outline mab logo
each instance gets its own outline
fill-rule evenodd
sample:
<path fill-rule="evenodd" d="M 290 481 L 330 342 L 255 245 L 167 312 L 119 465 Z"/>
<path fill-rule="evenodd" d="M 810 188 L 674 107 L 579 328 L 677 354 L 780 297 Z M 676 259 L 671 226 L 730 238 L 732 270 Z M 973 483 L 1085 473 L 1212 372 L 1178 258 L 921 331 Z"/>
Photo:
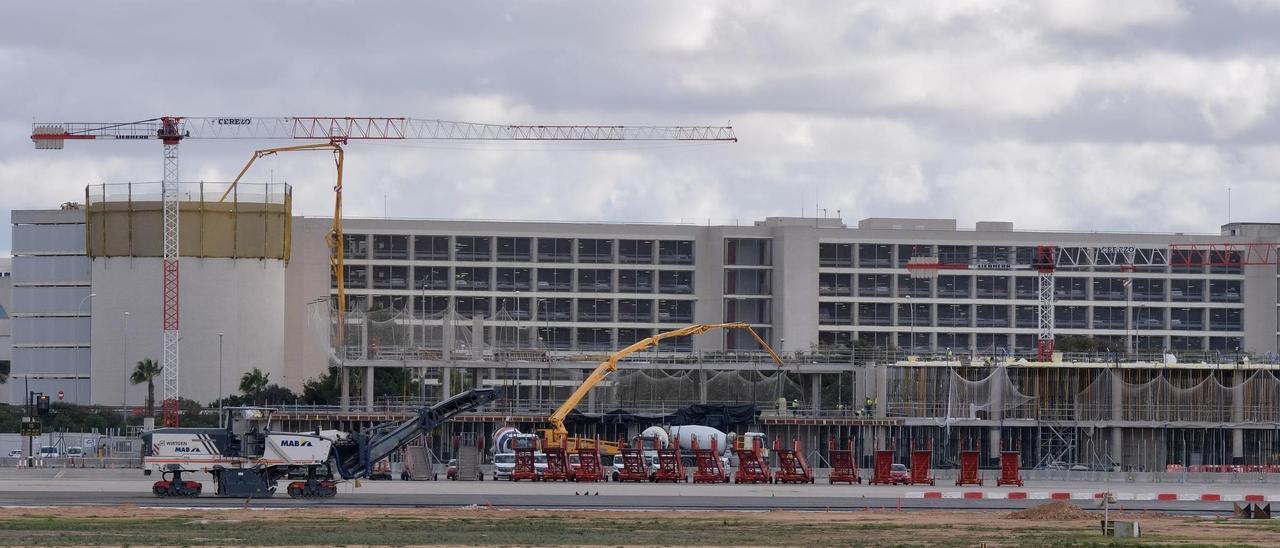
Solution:
<path fill-rule="evenodd" d="M 309 447 L 313 445 L 310 440 L 295 440 L 285 439 L 280 442 L 282 447 Z"/>
<path fill-rule="evenodd" d="M 174 451 L 177 453 L 199 453 L 200 449 L 197 447 L 181 446 L 177 446 L 179 447 L 174 447 Z"/>

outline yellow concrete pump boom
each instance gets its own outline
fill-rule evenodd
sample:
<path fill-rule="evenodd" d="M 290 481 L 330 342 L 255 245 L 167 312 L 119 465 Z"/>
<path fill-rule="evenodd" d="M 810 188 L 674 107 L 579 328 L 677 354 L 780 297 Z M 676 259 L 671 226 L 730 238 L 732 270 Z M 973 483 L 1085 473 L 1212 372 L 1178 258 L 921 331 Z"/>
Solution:
<path fill-rule="evenodd" d="M 574 392 L 548 419 L 553 431 L 557 437 L 563 437 L 568 434 L 564 424 L 565 417 L 585 398 L 589 391 L 610 373 L 616 371 L 618 362 L 623 358 L 633 353 L 656 345 L 664 339 L 701 334 L 716 329 L 744 329 L 753 337 L 770 356 L 779 368 L 783 368 L 783 362 L 776 352 L 747 323 L 741 322 L 734 323 L 698 324 L 657 334 L 639 341 L 613 354 L 593 371 Z"/>

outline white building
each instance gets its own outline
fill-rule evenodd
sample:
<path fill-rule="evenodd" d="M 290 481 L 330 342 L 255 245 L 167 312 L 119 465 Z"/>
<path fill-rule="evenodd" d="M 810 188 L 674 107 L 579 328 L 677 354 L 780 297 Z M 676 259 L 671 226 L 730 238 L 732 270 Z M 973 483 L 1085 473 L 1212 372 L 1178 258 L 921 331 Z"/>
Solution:
<path fill-rule="evenodd" d="M 5 400 L 16 405 L 25 402 L 27 390 L 45 393 L 54 396 L 61 392 L 66 402 L 89 403 L 90 366 L 89 360 L 91 299 L 89 259 L 84 254 L 85 236 L 84 211 L 67 206 L 59 210 L 13 211 L 11 299 L 9 314 L 12 320 L 12 365 Z"/>
<path fill-rule="evenodd" d="M 594 353 L 616 349 L 660 331 L 693 323 L 748 322 L 775 347 L 790 352 L 861 345 L 937 352 L 1032 353 L 1037 339 L 1035 271 L 1014 269 L 949 270 L 930 280 L 913 279 L 905 267 L 911 257 L 930 256 L 951 264 L 1028 264 L 1036 246 L 1050 245 L 1069 251 L 1115 246 L 1135 249 L 1143 261 L 1132 269 L 1091 260 L 1058 266 L 1055 316 L 1058 334 L 1089 336 L 1119 350 L 1274 354 L 1279 338 L 1276 264 L 1182 266 L 1174 257 L 1176 244 L 1241 244 L 1280 241 L 1280 224 L 1232 223 L 1213 235 L 1019 231 L 1009 223 L 980 223 L 970 231 L 947 219 L 867 219 L 850 228 L 837 219 L 770 218 L 748 226 L 351 219 L 345 221 L 347 308 L 405 310 L 414 318 L 438 317 L 446 311 L 460 318 L 483 317 L 482 344 L 496 347 L 499 327 L 514 333 L 515 348 Z M 126 384 L 125 377 L 136 360 L 160 357 L 161 321 L 158 211 L 134 190 L 128 203 L 91 197 L 86 239 L 85 211 L 14 211 L 14 375 L 95 403 L 140 405 L 146 387 Z M 298 391 L 329 364 L 326 300 L 336 296 L 324 241 L 331 219 L 284 216 L 270 190 L 220 209 L 204 188 L 183 198 L 181 394 L 203 402 L 236 391 L 240 374 L 254 366 L 271 374 L 271 380 Z M 755 350 L 755 342 L 742 332 L 664 343 L 665 351 Z M 353 360 L 376 359 L 378 341 L 348 339 L 344 355 Z M 222 371 L 218 371 L 218 333 L 222 333 Z"/>

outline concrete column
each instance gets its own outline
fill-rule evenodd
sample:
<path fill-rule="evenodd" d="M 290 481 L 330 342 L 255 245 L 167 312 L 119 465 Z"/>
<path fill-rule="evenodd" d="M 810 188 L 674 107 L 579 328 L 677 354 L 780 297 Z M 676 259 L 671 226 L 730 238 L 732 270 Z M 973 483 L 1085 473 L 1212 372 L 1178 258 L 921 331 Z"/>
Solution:
<path fill-rule="evenodd" d="M 368 350 L 369 350 L 368 323 L 367 318 L 360 323 L 360 345 L 359 356 L 363 359 L 369 359 Z"/>
<path fill-rule="evenodd" d="M 374 403 L 374 367 L 366 367 L 365 370 L 364 395 L 366 409 L 369 413 L 373 411 Z"/>
<path fill-rule="evenodd" d="M 872 366 L 864 364 L 853 368 L 853 386 L 851 387 L 852 399 L 852 405 L 860 409 L 866 397 L 874 393 L 870 388 L 873 375 L 872 370 Z"/>
<path fill-rule="evenodd" d="M 708 379 L 706 371 L 699 369 L 698 374 L 699 404 L 707 404 L 707 385 Z"/>
<path fill-rule="evenodd" d="M 887 372 L 888 370 L 886 365 L 879 365 L 875 367 L 875 383 L 874 390 L 876 405 L 874 411 L 874 417 L 878 419 L 883 419 L 887 418 L 886 409 L 888 401 L 887 386 Z"/>
<path fill-rule="evenodd" d="M 811 408 L 814 412 L 818 412 L 822 406 L 822 398 L 821 375 L 816 373 L 810 375 L 811 381 L 811 395 L 810 400 L 811 404 Z"/>
<path fill-rule="evenodd" d="M 1000 446 L 1002 430 L 1001 423 L 1003 419 L 1003 390 L 1008 381 L 1006 368 L 1002 366 L 993 368 L 989 385 L 988 418 L 996 423 L 988 429 L 988 454 L 990 458 L 999 458 Z"/>
<path fill-rule="evenodd" d="M 455 339 L 454 326 L 452 321 L 452 317 L 450 313 L 446 313 L 442 319 L 442 359 L 445 361 L 451 361 L 452 357 L 452 351 L 455 347 Z"/>
<path fill-rule="evenodd" d="M 1109 427 L 1110 438 L 1108 452 L 1113 463 L 1124 463 L 1123 456 L 1123 445 L 1124 439 L 1123 432 L 1123 428 L 1116 426 Z"/>
<path fill-rule="evenodd" d="M 441 385 L 441 399 L 447 399 L 453 395 L 451 383 L 452 378 L 455 368 L 451 367 L 441 368 L 441 377 L 440 381 Z"/>
<path fill-rule="evenodd" d="M 1111 371 L 1107 371 L 1102 374 L 1110 375 L 1110 394 L 1111 398 L 1110 407 L 1110 412 L 1107 418 L 1110 421 L 1119 421 L 1123 420 L 1123 414 L 1124 384 L 1122 378 L 1117 374 Z"/>
<path fill-rule="evenodd" d="M 483 318 L 479 316 L 472 317 L 472 344 L 470 350 L 471 359 L 478 360 L 483 359 L 483 350 L 485 346 L 484 327 L 484 322 Z"/>
<path fill-rule="evenodd" d="M 1123 403 L 1124 385 L 1121 379 L 1115 372 L 1105 371 L 1103 375 L 1110 375 L 1110 395 L 1111 399 L 1109 413 L 1107 419 L 1113 423 L 1110 429 L 1110 441 L 1108 451 L 1113 462 L 1124 463 L 1124 437 L 1123 428 L 1114 425 L 1115 422 L 1123 420 Z"/>
<path fill-rule="evenodd" d="M 339 367 L 340 383 L 340 404 L 341 410 L 346 411 L 350 410 L 350 379 L 349 368 L 344 365 Z"/>
<path fill-rule="evenodd" d="M 1233 423 L 1238 424 L 1244 422 L 1244 393 L 1245 371 L 1237 370 L 1233 374 L 1231 418 Z M 1235 463 L 1241 463 L 1244 457 L 1244 437 L 1242 428 L 1234 428 L 1232 432 L 1232 457 Z"/>

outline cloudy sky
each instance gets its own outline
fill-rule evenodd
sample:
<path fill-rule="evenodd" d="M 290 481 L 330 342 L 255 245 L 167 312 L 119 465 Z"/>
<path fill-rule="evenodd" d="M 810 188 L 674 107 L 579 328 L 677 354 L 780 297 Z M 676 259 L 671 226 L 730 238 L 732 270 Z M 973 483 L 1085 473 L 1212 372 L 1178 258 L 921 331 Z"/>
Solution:
<path fill-rule="evenodd" d="M 8 227 L 9 209 L 53 207 L 82 197 L 86 183 L 159 180 L 162 159 L 158 143 L 74 143 L 61 151 L 34 151 L 27 136 L 34 121 L 128 121 L 165 115 L 206 116 L 381 115 L 504 123 L 732 124 L 741 140 L 738 144 L 668 146 L 421 143 L 353 144 L 348 148 L 346 213 L 356 216 L 746 223 L 770 215 L 813 215 L 818 207 L 851 223 L 868 216 L 956 217 L 963 226 L 979 220 L 1011 220 L 1021 228 L 1214 232 L 1227 218 L 1229 186 L 1234 220 L 1280 221 L 1280 114 L 1280 1 L 1191 1 L 775 2 L 731 1 L 617 2 L 478 2 L 68 3 L 31 0 L 6 4 L 0 23 L 0 223 Z M 292 183 L 298 212 L 322 216 L 330 208 L 331 164 L 320 153 L 276 157 L 261 163 L 249 178 Z M 192 141 L 182 145 L 183 180 L 222 181 L 234 177 L 255 144 Z M 0 229 L 0 257 L 9 251 L 9 231 Z"/>

